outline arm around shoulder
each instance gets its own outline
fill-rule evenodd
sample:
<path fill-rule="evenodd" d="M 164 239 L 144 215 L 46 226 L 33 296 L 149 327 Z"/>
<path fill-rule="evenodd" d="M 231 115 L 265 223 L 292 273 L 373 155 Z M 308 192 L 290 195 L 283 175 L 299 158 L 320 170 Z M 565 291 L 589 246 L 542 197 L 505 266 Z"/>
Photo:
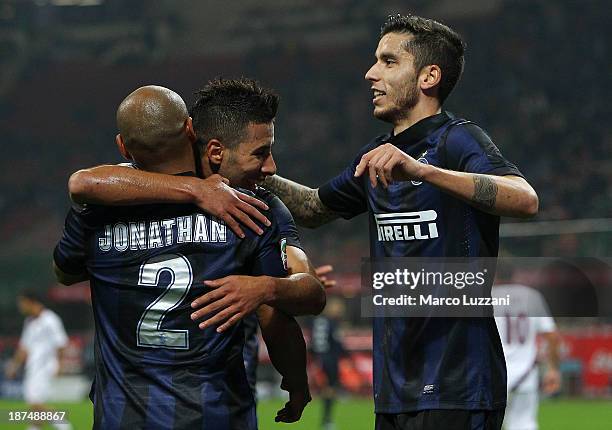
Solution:
<path fill-rule="evenodd" d="M 87 191 L 89 184 L 88 169 L 83 169 L 73 173 L 70 177 L 68 183 L 68 188 L 70 197 L 73 202 L 81 204 L 85 203 L 84 196 L 87 195 Z"/>
<path fill-rule="evenodd" d="M 311 188 L 279 176 L 275 175 L 266 178 L 264 186 L 273 192 L 280 198 L 290 211 L 298 225 L 309 228 L 315 228 L 327 223 L 339 217 L 339 214 L 329 209 L 321 200 L 318 192 L 318 188 Z"/>
<path fill-rule="evenodd" d="M 124 165 L 105 165 L 77 171 L 71 176 L 68 184 L 70 195 L 73 201 L 80 204 L 86 203 L 113 206 L 111 205 L 127 206 L 131 205 L 164 203 L 195 204 L 207 212 L 223 220 L 239 237 L 245 237 L 239 223 L 260 234 L 262 230 L 253 220 L 257 220 L 269 226 L 269 220 L 258 210 L 267 208 L 266 204 L 259 200 L 230 187 L 227 179 L 215 174 L 203 179 L 192 176 L 172 175 L 149 172 L 128 167 Z"/>
<path fill-rule="evenodd" d="M 69 192 L 72 200 L 77 203 L 89 203 L 107 205 L 127 205 L 157 203 L 195 203 L 194 190 L 198 179 L 192 177 L 167 175 L 139 170 L 123 165 L 103 165 L 80 170 L 71 175 L 68 184 Z"/>

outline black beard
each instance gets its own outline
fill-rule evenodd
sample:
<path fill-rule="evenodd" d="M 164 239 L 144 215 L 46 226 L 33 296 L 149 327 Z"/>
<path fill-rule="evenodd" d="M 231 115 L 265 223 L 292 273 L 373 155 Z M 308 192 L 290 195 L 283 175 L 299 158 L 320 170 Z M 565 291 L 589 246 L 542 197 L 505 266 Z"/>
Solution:
<path fill-rule="evenodd" d="M 389 123 L 395 123 L 396 120 L 398 116 L 398 112 L 395 110 L 386 110 L 388 111 L 378 112 L 378 114 L 375 110 L 373 114 L 375 116 L 374 117 L 382 121 Z"/>
<path fill-rule="evenodd" d="M 407 114 L 405 113 L 415 107 L 418 102 L 418 93 L 416 88 L 412 87 L 412 88 L 399 103 L 400 108 L 393 108 L 386 111 L 381 112 L 377 113 L 374 110 L 374 117 L 382 121 L 389 123 L 394 124 L 398 122 Z"/>

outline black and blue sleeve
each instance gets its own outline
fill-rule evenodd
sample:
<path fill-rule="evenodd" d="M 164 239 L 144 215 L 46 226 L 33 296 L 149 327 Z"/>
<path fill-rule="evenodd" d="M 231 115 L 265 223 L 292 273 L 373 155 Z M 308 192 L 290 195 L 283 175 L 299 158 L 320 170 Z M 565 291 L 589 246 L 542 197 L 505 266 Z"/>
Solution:
<path fill-rule="evenodd" d="M 447 168 L 458 171 L 473 173 L 488 174 L 501 176 L 510 175 L 514 175 L 523 177 L 523 175 L 516 166 L 504 157 L 488 135 L 478 125 L 471 123 L 467 123 L 461 125 L 455 126 L 450 130 L 446 139 L 445 145 L 447 164 Z"/>
<path fill-rule="evenodd" d="M 72 208 L 67 215 L 62 236 L 55 248 L 53 256 L 55 264 L 59 269 L 68 274 L 78 274 L 83 273 L 86 269 L 86 261 L 87 257 L 86 250 L 86 236 L 85 232 L 84 221 L 81 215 L 76 209 Z"/>

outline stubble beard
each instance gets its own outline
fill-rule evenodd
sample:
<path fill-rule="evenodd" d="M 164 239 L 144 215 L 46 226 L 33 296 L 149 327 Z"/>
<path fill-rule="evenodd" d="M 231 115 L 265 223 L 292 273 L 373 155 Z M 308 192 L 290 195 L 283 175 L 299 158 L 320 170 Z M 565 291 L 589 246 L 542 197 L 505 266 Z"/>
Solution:
<path fill-rule="evenodd" d="M 418 102 L 419 94 L 416 85 L 416 80 L 408 85 L 406 90 L 402 97 L 396 102 L 394 106 L 382 111 L 377 112 L 375 108 L 373 113 L 374 117 L 382 121 L 387 122 L 392 124 L 396 124 L 407 116 L 408 112 L 414 108 Z"/>

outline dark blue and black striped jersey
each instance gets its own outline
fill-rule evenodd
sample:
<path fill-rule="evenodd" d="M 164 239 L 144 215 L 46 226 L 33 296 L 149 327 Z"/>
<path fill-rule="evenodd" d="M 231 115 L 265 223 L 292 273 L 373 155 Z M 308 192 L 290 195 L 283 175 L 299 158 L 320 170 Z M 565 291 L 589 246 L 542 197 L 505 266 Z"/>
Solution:
<path fill-rule="evenodd" d="M 354 178 L 355 168 L 364 154 L 388 141 L 421 162 L 457 171 L 498 175 L 522 175 L 514 165 L 505 159 L 484 131 L 475 124 L 444 112 L 422 120 L 398 135 L 388 134 L 377 137 L 359 151 L 353 162 L 340 174 L 319 189 L 319 196 L 324 204 L 347 219 L 365 212 L 369 212 L 370 254 L 372 258 L 398 257 L 496 257 L 498 252 L 499 217 L 481 211 L 425 182 L 413 181 L 391 183 L 387 189 L 381 186 L 372 188 L 367 174 Z M 374 361 L 374 385 L 376 413 L 398 413 L 429 409 L 492 409 L 504 407 L 506 400 L 506 372 L 502 348 L 493 318 L 373 318 Z"/>
<path fill-rule="evenodd" d="M 287 208 L 279 198 L 266 189 L 258 186 L 254 194 L 259 198 L 267 202 L 270 210 L 278 224 L 279 232 L 281 239 L 281 247 L 292 246 L 302 249 L 298 231 L 291 214 Z M 256 375 L 258 362 L 259 340 L 257 335 L 258 331 L 258 321 L 256 315 L 255 314 L 244 317 L 245 344 L 243 352 L 243 357 L 249 384 L 255 396 L 256 393 Z"/>
<path fill-rule="evenodd" d="M 95 383 L 92 391 L 94 406 L 94 429 L 146 428 L 157 429 L 253 429 L 257 427 L 253 396 L 247 381 L 242 355 L 245 337 L 242 322 L 220 335 L 214 327 L 201 331 L 191 319 L 191 301 L 209 290 L 202 282 L 234 274 L 286 276 L 282 253 L 279 225 L 272 212 L 263 212 L 272 222 L 261 237 L 245 229 L 246 239 L 240 239 L 222 222 L 190 205 L 145 205 L 126 207 L 107 207 L 91 206 L 81 210 L 72 209 L 67 217 L 63 236 L 55 250 L 54 256 L 57 266 L 66 273 L 80 273 L 85 267 L 90 277 L 96 332 L 95 345 L 96 367 Z"/>

